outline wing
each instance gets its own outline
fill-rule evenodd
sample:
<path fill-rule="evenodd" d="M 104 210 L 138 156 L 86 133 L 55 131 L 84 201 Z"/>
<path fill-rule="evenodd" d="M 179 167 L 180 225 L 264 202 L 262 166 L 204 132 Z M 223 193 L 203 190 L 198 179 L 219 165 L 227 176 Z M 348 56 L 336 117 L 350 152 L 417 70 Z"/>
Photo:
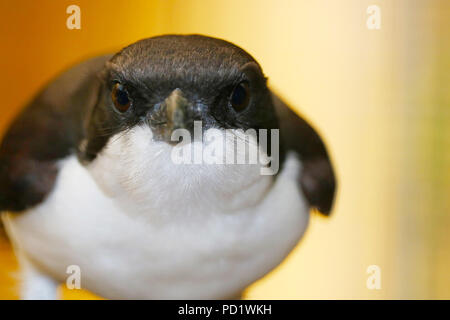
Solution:
<path fill-rule="evenodd" d="M 92 59 L 80 64 L 64 73 L 51 83 L 39 94 L 34 99 L 14 121 L 4 137 L 0 147 L 0 211 L 19 212 L 41 203 L 52 190 L 58 171 L 58 161 L 76 152 L 79 143 L 84 135 L 84 118 L 90 107 L 96 102 L 98 89 L 98 81 L 96 75 L 109 57 L 105 56 Z"/>
<path fill-rule="evenodd" d="M 278 97 L 274 94 L 272 94 L 277 116 L 279 120 L 281 144 L 282 148 L 286 151 L 292 151 L 296 152 L 302 161 L 303 169 L 299 180 L 299 184 L 307 199 L 312 207 L 318 209 L 322 214 L 329 215 L 332 208 L 335 195 L 336 185 L 336 181 L 333 168 L 325 146 L 317 132 L 303 119 L 290 108 Z"/>

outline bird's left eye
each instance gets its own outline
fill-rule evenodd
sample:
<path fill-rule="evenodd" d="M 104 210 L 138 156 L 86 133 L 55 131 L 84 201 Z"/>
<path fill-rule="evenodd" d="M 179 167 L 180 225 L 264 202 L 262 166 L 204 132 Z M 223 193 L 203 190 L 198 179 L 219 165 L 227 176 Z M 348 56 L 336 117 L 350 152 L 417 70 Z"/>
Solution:
<path fill-rule="evenodd" d="M 122 84 L 118 83 L 116 83 L 113 88 L 112 91 L 112 99 L 116 110 L 122 113 L 127 112 L 131 105 L 131 101 L 128 94 L 128 93 Z"/>
<path fill-rule="evenodd" d="M 239 83 L 234 89 L 230 98 L 230 103 L 233 108 L 238 112 L 244 110 L 248 105 L 250 101 L 250 90 L 248 82 L 244 81 L 240 83 Z"/>

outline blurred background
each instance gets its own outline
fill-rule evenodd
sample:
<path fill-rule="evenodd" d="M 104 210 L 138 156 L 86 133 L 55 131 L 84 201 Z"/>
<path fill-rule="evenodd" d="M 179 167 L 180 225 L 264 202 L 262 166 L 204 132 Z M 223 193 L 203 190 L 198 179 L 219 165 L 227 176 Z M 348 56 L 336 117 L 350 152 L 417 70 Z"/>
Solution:
<path fill-rule="evenodd" d="M 244 48 L 259 61 L 269 79 L 270 85 L 319 129 L 333 158 L 339 181 L 339 187 L 335 210 L 331 218 L 323 218 L 314 213 L 306 236 L 282 265 L 247 290 L 244 298 L 253 299 L 430 299 L 450 299 L 450 1 L 395 0 L 291 1 L 234 0 L 220 1 L 189 0 L 139 1 L 98 0 L 94 1 L 2 0 L 0 4 L 1 74 L 0 135 L 27 101 L 44 85 L 63 70 L 88 57 L 115 51 L 141 38 L 168 33 L 199 33 L 226 39 Z M 0 243 L 0 299 L 18 298 L 18 272 L 16 260 L 7 241 Z M 66 8 L 73 3 L 81 8 L 81 30 L 68 30 Z M 381 289 L 371 291 L 366 285 L 369 265 L 378 265 L 381 272 Z M 381 29 L 369 29 L 367 9 L 372 4 L 380 8 Z M 63 296 L 68 299 L 96 298 L 88 292 L 63 289 Z"/>

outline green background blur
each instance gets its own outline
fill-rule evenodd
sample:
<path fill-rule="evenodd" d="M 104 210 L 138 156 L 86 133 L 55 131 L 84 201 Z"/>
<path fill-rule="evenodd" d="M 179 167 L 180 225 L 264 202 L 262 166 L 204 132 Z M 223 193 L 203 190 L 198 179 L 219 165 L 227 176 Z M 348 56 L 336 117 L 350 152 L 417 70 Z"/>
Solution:
<path fill-rule="evenodd" d="M 246 49 L 260 62 L 273 88 L 317 127 L 326 141 L 334 161 L 339 181 L 338 197 L 333 217 L 326 219 L 314 214 L 305 237 L 283 265 L 247 290 L 245 297 L 251 299 L 342 298 L 346 299 L 415 298 L 450 298 L 450 1 L 402 0 L 287 1 L 227 0 L 106 1 L 2 0 L 0 4 L 1 74 L 0 135 L 26 102 L 48 81 L 69 66 L 85 58 L 116 50 L 141 38 L 167 33 L 199 33 L 227 39 Z M 17 264 L 7 241 L 0 243 L 0 298 L 17 298 Z M 81 7 L 81 30 L 68 30 L 66 9 L 71 3 Z M 378 265 L 381 270 L 381 290 L 369 290 L 366 286 L 368 265 Z M 369 30 L 366 25 L 368 5 L 378 5 L 381 10 L 381 30 Z M 64 290 L 65 298 L 93 298 L 88 292 Z"/>

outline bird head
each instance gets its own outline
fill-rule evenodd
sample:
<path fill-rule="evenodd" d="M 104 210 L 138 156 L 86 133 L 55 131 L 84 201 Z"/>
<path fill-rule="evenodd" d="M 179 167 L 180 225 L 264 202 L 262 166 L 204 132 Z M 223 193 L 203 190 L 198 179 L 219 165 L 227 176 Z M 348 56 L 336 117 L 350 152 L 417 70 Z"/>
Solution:
<path fill-rule="evenodd" d="M 206 147 L 205 133 L 210 132 L 222 134 L 223 141 L 214 141 L 210 144 L 218 150 L 223 147 L 227 150 L 220 154 L 224 163 L 231 149 L 226 149 L 229 144 L 242 140 L 243 131 L 247 147 L 245 151 L 230 145 L 235 153 L 242 152 L 247 159 L 252 146 L 266 154 L 271 141 L 270 131 L 267 138 L 260 139 L 261 129 L 271 130 L 278 126 L 270 91 L 267 86 L 265 77 L 259 64 L 244 50 L 226 41 L 197 35 L 182 36 L 172 35 L 141 40 L 123 49 L 108 61 L 99 75 L 100 84 L 97 102 L 92 109 L 88 119 L 82 157 L 90 163 L 97 179 L 110 194 L 126 194 L 136 201 L 149 202 L 148 194 L 157 189 L 168 190 L 172 193 L 196 195 L 200 197 L 207 195 L 221 203 L 226 203 L 216 199 L 217 194 L 226 195 L 230 199 L 250 183 L 261 181 L 260 193 L 272 180 L 261 178 L 260 166 L 267 167 L 267 163 L 237 163 L 236 157 L 228 163 L 205 165 L 203 161 L 190 163 L 176 163 L 173 158 L 174 150 L 181 140 L 185 148 Z M 152 201 L 174 200 L 165 193 Z M 262 148 L 261 139 L 266 142 Z M 189 142 L 187 136 L 193 137 Z"/>

